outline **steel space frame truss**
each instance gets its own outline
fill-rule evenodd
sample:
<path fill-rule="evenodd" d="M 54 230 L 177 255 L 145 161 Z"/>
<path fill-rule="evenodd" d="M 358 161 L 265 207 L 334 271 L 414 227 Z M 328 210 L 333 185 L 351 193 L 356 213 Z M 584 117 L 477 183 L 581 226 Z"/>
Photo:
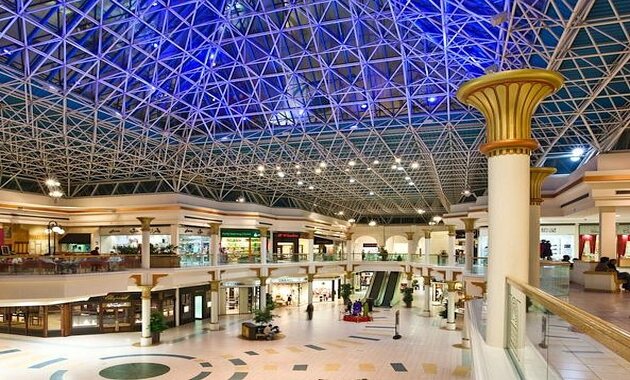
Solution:
<path fill-rule="evenodd" d="M 242 200 L 277 207 L 294 207 L 347 218 L 379 219 L 386 223 L 414 216 L 420 219 L 447 211 L 467 187 L 480 196 L 486 189 L 486 159 L 477 151 L 484 138 L 483 118 L 457 101 L 454 94 L 461 83 L 489 71 L 542 66 L 562 72 L 567 79 L 567 87 L 543 103 L 533 122 L 533 131 L 542 148 L 533 155 L 532 164 L 555 164 L 577 146 L 588 150 L 582 160 L 612 148 L 630 120 L 629 7 L 617 1 L 397 0 L 203 0 L 78 0 L 52 1 L 0 0 L 0 188 L 46 193 L 42 181 L 51 176 L 60 180 L 68 197 L 164 192 L 185 193 L 222 201 Z"/>

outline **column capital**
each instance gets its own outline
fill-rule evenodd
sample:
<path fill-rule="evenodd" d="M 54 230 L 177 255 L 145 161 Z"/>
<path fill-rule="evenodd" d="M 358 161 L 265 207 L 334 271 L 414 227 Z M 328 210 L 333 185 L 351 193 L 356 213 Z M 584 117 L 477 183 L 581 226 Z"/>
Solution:
<path fill-rule="evenodd" d="M 414 240 L 414 237 L 415 233 L 413 232 L 405 232 L 407 239 L 408 240 Z"/>
<path fill-rule="evenodd" d="M 259 232 L 260 230 L 261 237 L 267 237 L 267 235 L 269 231 L 269 227 L 258 227 Z"/>
<path fill-rule="evenodd" d="M 616 208 L 613 206 L 602 206 L 598 207 L 598 212 L 601 213 L 614 213 L 616 212 Z"/>
<path fill-rule="evenodd" d="M 259 276 L 259 278 L 261 285 L 262 286 L 266 285 L 266 284 L 268 277 L 266 276 Z"/>
<path fill-rule="evenodd" d="M 422 276 L 423 280 L 423 285 L 430 285 L 431 281 L 431 276 L 429 275 L 424 275 Z"/>
<path fill-rule="evenodd" d="M 475 221 L 479 218 L 475 218 L 465 217 L 467 218 L 463 218 L 459 219 L 464 223 L 465 228 L 465 232 L 474 232 L 474 227 Z"/>
<path fill-rule="evenodd" d="M 456 234 L 456 226 L 454 225 L 447 225 L 448 231 L 448 236 L 455 236 Z"/>
<path fill-rule="evenodd" d="M 537 69 L 520 69 L 488 74 L 476 79 L 467 82 L 458 89 L 457 97 L 462 103 L 475 107 L 484 115 L 487 125 L 486 132 L 487 142 L 481 146 L 480 151 L 484 154 L 490 156 L 513 154 L 524 154 L 529 155 L 532 150 L 538 148 L 538 144 L 531 136 L 531 118 L 537 107 L 543 99 L 552 94 L 562 87 L 564 83 L 563 77 L 558 73 L 553 71 Z"/>
<path fill-rule="evenodd" d="M 352 237 L 354 233 L 352 232 L 346 232 L 345 235 L 345 240 L 347 241 L 351 241 L 352 239 Z"/>
<path fill-rule="evenodd" d="M 307 274 L 307 280 L 308 282 L 312 282 L 314 278 L 315 275 L 313 274 Z"/>
<path fill-rule="evenodd" d="M 540 205 L 543 201 L 541 193 L 542 189 L 542 184 L 546 178 L 550 175 L 554 174 L 557 170 L 555 168 L 547 167 L 530 167 L 530 205 Z"/>
<path fill-rule="evenodd" d="M 424 238 L 426 239 L 430 239 L 431 237 L 431 235 L 432 231 L 430 230 L 425 230 L 423 231 L 424 233 Z"/>
<path fill-rule="evenodd" d="M 208 223 L 210 230 L 210 235 L 219 235 L 221 223 Z"/>
<path fill-rule="evenodd" d="M 459 282 L 457 281 L 446 281 L 447 286 L 447 290 L 450 292 L 456 291 L 457 290 L 456 287 Z"/>
<path fill-rule="evenodd" d="M 413 272 L 409 271 L 411 272 L 405 272 L 407 281 L 411 281 L 413 278 Z"/>
<path fill-rule="evenodd" d="M 151 221 L 155 219 L 154 217 L 137 217 L 141 224 L 141 231 L 150 231 L 150 225 Z"/>
<path fill-rule="evenodd" d="M 149 299 L 151 298 L 151 294 L 152 286 L 150 285 L 140 285 L 141 293 L 141 298 L 145 298 L 143 299 L 149 298 Z"/>
<path fill-rule="evenodd" d="M 306 231 L 305 233 L 306 239 L 314 239 L 314 232 L 312 231 Z"/>
<path fill-rule="evenodd" d="M 213 291 L 219 291 L 220 287 L 220 282 L 222 281 L 214 280 L 209 282 L 210 286 L 210 290 Z"/>

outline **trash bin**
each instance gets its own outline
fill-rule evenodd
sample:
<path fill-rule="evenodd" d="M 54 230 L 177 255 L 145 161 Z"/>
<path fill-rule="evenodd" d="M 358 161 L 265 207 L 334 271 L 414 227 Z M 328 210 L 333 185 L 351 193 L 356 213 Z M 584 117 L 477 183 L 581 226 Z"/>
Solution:
<path fill-rule="evenodd" d="M 372 298 L 367 298 L 366 300 L 368 311 L 368 312 L 372 312 L 373 311 L 374 301 Z"/>
<path fill-rule="evenodd" d="M 242 330 L 241 335 L 246 338 L 250 340 L 256 340 L 257 326 L 257 325 L 251 322 L 246 322 L 242 323 Z"/>

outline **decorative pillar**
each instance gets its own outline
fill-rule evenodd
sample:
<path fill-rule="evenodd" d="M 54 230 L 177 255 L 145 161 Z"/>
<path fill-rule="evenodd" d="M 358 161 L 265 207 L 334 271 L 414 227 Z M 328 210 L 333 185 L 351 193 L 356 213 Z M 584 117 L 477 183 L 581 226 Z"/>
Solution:
<path fill-rule="evenodd" d="M 175 306 L 174 304 L 175 313 L 174 318 L 175 316 L 175 327 L 180 326 L 180 313 L 179 311 L 181 306 L 180 293 L 180 289 L 176 287 L 175 292 Z"/>
<path fill-rule="evenodd" d="M 460 218 L 464 224 L 465 228 L 465 272 L 471 273 L 473 268 L 474 242 L 474 225 L 477 218 Z"/>
<path fill-rule="evenodd" d="M 259 290 L 260 298 L 260 308 L 261 310 L 265 310 L 267 306 L 266 304 L 267 298 L 266 296 L 267 292 L 267 277 L 263 276 L 259 276 L 260 286 L 260 292 Z"/>
<path fill-rule="evenodd" d="M 313 284 L 314 274 L 307 274 L 308 287 L 307 300 L 307 304 L 312 304 L 313 302 Z"/>
<path fill-rule="evenodd" d="M 309 262 L 313 262 L 314 260 L 314 233 L 311 231 L 307 232 L 306 233 L 306 237 L 308 240 L 308 244 L 307 261 Z"/>
<path fill-rule="evenodd" d="M 171 234 L 171 245 L 175 247 L 174 251 L 178 254 L 180 253 L 179 246 L 179 225 L 177 224 L 172 224 L 171 226 L 170 224 Z"/>
<path fill-rule="evenodd" d="M 424 253 L 422 262 L 425 264 L 430 264 L 431 241 L 431 231 L 429 230 L 425 230 L 424 233 L 425 240 L 424 243 L 424 248 L 425 252 Z"/>
<path fill-rule="evenodd" d="M 489 244 L 487 321 L 486 344 L 497 347 L 505 347 L 506 324 L 508 317 L 506 305 L 510 302 L 522 302 L 526 300 L 506 300 L 506 277 L 525 283 L 528 279 L 529 247 L 529 164 L 531 150 L 536 149 L 538 144 L 531 136 L 531 118 L 536 108 L 543 99 L 558 90 L 564 84 L 561 74 L 545 70 L 524 69 L 488 74 L 464 84 L 457 92 L 457 97 L 462 103 L 473 106 L 481 111 L 486 120 L 487 126 L 486 130 L 487 142 L 480 149 L 482 153 L 488 156 L 488 195 Z"/>
<path fill-rule="evenodd" d="M 219 297 L 220 281 L 210 281 L 210 289 L 211 293 L 210 296 L 211 300 L 210 321 L 209 329 L 212 331 L 217 331 L 220 329 L 219 318 Z"/>
<path fill-rule="evenodd" d="M 448 255 L 448 266 L 456 266 L 455 244 L 456 230 L 454 225 L 448 225 L 448 251 L 447 249 Z"/>
<path fill-rule="evenodd" d="M 414 238 L 415 234 L 414 232 L 405 232 L 407 239 L 407 241 L 408 261 L 412 261 L 413 258 L 416 252 L 417 248 L 416 242 Z"/>
<path fill-rule="evenodd" d="M 550 168 L 532 167 L 530 170 L 530 203 L 529 226 L 530 230 L 529 253 L 529 283 L 531 286 L 540 287 L 540 228 L 541 204 L 543 201 L 541 193 L 542 188 L 542 184 L 548 176 L 556 172 L 556 168 Z"/>
<path fill-rule="evenodd" d="M 599 207 L 599 232 L 600 244 L 599 257 L 606 257 L 617 259 L 616 246 L 617 242 L 616 223 L 616 211 L 614 207 Z M 592 247 L 593 253 L 596 247 Z"/>
<path fill-rule="evenodd" d="M 220 223 L 209 223 L 210 231 L 210 243 L 209 260 L 212 266 L 217 266 L 220 262 L 219 258 L 220 256 Z"/>
<path fill-rule="evenodd" d="M 423 277 L 424 297 L 424 305 L 422 313 L 422 316 L 429 317 L 431 316 L 431 278 L 430 274 L 425 276 L 421 276 Z"/>
<path fill-rule="evenodd" d="M 346 259 L 348 262 L 349 265 L 353 259 L 353 244 L 352 237 L 353 233 L 351 232 L 346 232 L 345 235 L 346 238 L 345 243 L 345 251 Z"/>
<path fill-rule="evenodd" d="M 152 285 L 140 285 L 141 291 L 141 335 L 140 346 L 152 346 L 152 338 L 150 328 L 151 302 L 151 293 Z"/>
<path fill-rule="evenodd" d="M 268 238 L 267 233 L 268 235 L 269 229 L 266 227 L 259 227 L 261 243 L 261 264 L 267 264 L 268 244 Z"/>
<path fill-rule="evenodd" d="M 407 284 L 408 287 L 410 287 L 412 286 L 413 276 L 413 272 L 405 272 Z"/>
<path fill-rule="evenodd" d="M 447 281 L 447 315 L 446 330 L 456 330 L 455 314 L 456 292 L 456 281 Z"/>
<path fill-rule="evenodd" d="M 141 267 L 144 269 L 150 269 L 150 223 L 155 218 L 151 217 L 136 217 L 141 223 L 142 240 L 141 244 Z"/>

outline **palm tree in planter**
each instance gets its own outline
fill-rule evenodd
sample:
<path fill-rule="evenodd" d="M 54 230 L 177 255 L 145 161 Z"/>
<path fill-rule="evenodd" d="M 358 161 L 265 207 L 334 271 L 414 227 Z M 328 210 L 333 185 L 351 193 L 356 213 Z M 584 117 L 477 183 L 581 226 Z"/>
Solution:
<path fill-rule="evenodd" d="M 349 303 L 350 301 L 350 297 L 352 290 L 352 285 L 348 283 L 346 283 L 341 285 L 340 294 L 343 300 L 344 304 L 345 305 Z"/>
<path fill-rule="evenodd" d="M 160 343 L 160 333 L 169 328 L 167 324 L 164 316 L 161 312 L 153 312 L 150 317 L 150 331 L 152 335 L 152 344 L 156 344 Z"/>
<path fill-rule="evenodd" d="M 413 298 L 413 288 L 411 287 L 407 287 L 403 289 L 403 297 L 402 299 L 405 304 L 406 307 L 409 308 L 412 306 Z"/>

